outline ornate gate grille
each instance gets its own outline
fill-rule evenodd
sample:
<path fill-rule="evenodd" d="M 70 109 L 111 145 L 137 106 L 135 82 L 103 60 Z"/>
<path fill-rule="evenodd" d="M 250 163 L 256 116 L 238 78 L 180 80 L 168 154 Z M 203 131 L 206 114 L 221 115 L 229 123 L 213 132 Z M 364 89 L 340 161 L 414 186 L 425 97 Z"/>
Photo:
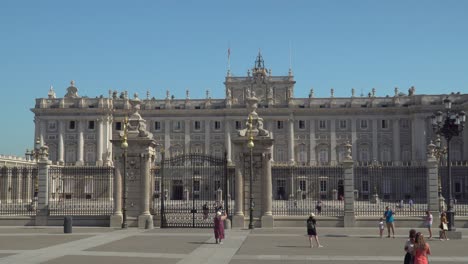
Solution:
<path fill-rule="evenodd" d="M 202 154 L 187 154 L 181 155 L 171 158 L 165 159 L 163 154 L 160 164 L 153 170 L 154 180 L 153 213 L 161 215 L 161 227 L 213 227 L 213 217 L 216 212 L 215 207 L 222 206 L 224 211 L 228 214 L 227 192 L 228 187 L 227 174 L 227 163 L 225 157 L 221 157 Z M 203 208 L 206 203 L 208 210 L 204 212 Z"/>

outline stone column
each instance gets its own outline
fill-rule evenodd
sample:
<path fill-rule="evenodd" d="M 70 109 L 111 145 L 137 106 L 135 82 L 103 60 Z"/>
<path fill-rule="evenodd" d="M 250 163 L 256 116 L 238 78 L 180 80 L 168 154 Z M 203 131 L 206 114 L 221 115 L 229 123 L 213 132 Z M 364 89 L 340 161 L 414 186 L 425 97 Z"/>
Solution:
<path fill-rule="evenodd" d="M 465 128 L 462 133 L 463 143 L 463 160 L 468 160 L 468 129 L 466 128 Z"/>
<path fill-rule="evenodd" d="M 12 168 L 8 169 L 7 170 L 7 176 L 5 188 L 6 196 L 6 203 L 11 203 L 12 201 Z"/>
<path fill-rule="evenodd" d="M 112 158 L 113 156 L 112 143 L 111 145 L 112 136 L 113 124 L 113 120 L 111 116 L 106 116 L 105 119 L 105 143 L 104 145 L 106 149 L 105 150 L 106 155 L 105 162 L 107 166 L 112 166 L 113 164 Z"/>
<path fill-rule="evenodd" d="M 316 159 L 316 151 L 315 153 L 316 145 L 315 124 L 315 120 L 310 120 L 310 144 L 309 142 L 310 150 L 310 159 L 309 164 L 310 166 L 314 166 L 317 164 Z"/>
<path fill-rule="evenodd" d="M 115 177 L 114 182 L 114 201 L 113 199 L 114 207 L 114 212 L 110 219 L 110 227 L 119 228 L 121 227 L 123 219 L 122 210 L 122 181 L 123 181 L 121 172 L 123 171 L 123 164 L 122 157 L 119 157 L 119 158 L 115 160 L 114 165 L 115 166 L 114 173 Z"/>
<path fill-rule="evenodd" d="M 140 191 L 140 195 L 142 196 L 141 203 L 141 213 L 138 219 L 138 224 L 139 228 L 153 228 L 153 218 L 150 212 L 150 192 L 151 188 L 150 173 L 150 168 L 151 164 L 150 159 L 151 158 L 149 154 L 145 154 L 140 158 L 143 162 L 143 167 L 140 172 L 141 172 Z"/>
<path fill-rule="evenodd" d="M 336 138 L 336 120 L 331 120 L 330 123 L 331 123 L 330 128 L 330 166 L 331 164 L 333 166 L 337 164 L 337 157 Z"/>
<path fill-rule="evenodd" d="M 64 155 L 65 151 L 64 146 L 64 135 L 65 133 L 64 124 L 65 126 L 64 121 L 60 120 L 58 122 L 58 160 L 59 164 L 64 164 Z"/>
<path fill-rule="evenodd" d="M 267 122 L 267 126 L 270 133 L 271 138 L 274 138 L 274 131 L 273 133 L 274 127 L 274 121 L 270 120 Z M 274 143 L 271 147 L 271 151 L 272 155 L 271 157 L 271 161 L 274 162 Z"/>
<path fill-rule="evenodd" d="M 98 122 L 97 137 L 97 160 L 96 165 L 101 166 L 103 165 L 103 158 L 102 160 L 103 154 L 103 141 L 104 135 L 103 122 L 102 118 L 100 118 L 96 121 Z"/>
<path fill-rule="evenodd" d="M 204 121 L 205 123 L 205 154 L 209 154 L 210 152 L 210 120 L 206 120 Z"/>
<path fill-rule="evenodd" d="M 24 196 L 25 200 L 25 202 L 30 203 L 32 202 L 32 197 L 31 195 L 33 191 L 34 193 L 32 186 L 32 175 L 31 171 L 28 171 L 28 173 L 26 177 L 26 191 Z"/>
<path fill-rule="evenodd" d="M 271 150 L 267 149 L 267 150 L 263 155 L 263 186 L 262 184 L 263 214 L 261 220 L 262 228 L 274 228 L 274 220 L 272 214 L 272 184 L 271 161 Z"/>
<path fill-rule="evenodd" d="M 76 164 L 77 166 L 81 166 L 84 165 L 84 124 L 85 120 L 76 121 L 78 122 L 78 147 L 77 145 L 78 151 L 78 158 Z"/>
<path fill-rule="evenodd" d="M 372 160 L 376 160 L 377 161 L 379 160 L 378 155 L 378 119 L 373 119 L 372 122 Z"/>
<path fill-rule="evenodd" d="M 20 169 L 19 168 L 17 172 L 16 187 L 16 196 L 15 198 L 16 202 L 21 203 L 22 201 L 22 185 L 23 171 Z"/>
<path fill-rule="evenodd" d="M 170 124 L 170 120 L 165 120 L 165 127 L 164 148 L 166 154 L 168 158 L 171 156 L 170 149 L 170 131 L 171 129 Z"/>
<path fill-rule="evenodd" d="M 51 163 L 45 156 L 42 156 L 38 162 L 38 202 L 37 209 L 38 211 L 35 220 L 35 226 L 47 226 L 49 212 L 48 209 L 48 204 L 49 184 L 48 179 L 49 173 L 49 167 Z"/>
<path fill-rule="evenodd" d="M 243 162 L 243 158 L 239 157 L 236 159 L 235 174 L 235 210 L 232 223 L 232 227 L 235 228 L 244 228 L 244 197 L 243 192 L 244 188 L 243 183 L 244 181 L 242 173 L 242 168 L 244 167 L 242 163 Z M 241 153 L 236 154 L 240 156 L 243 154 Z"/>
<path fill-rule="evenodd" d="M 47 144 L 45 143 L 46 131 L 46 124 L 47 126 L 46 122 L 48 121 L 44 120 L 40 120 L 40 136 L 39 134 L 40 142 L 41 146 Z"/>
<path fill-rule="evenodd" d="M 290 185 L 289 200 L 294 199 L 295 197 L 295 191 L 294 180 L 294 176 L 291 171 L 290 178 Z M 298 197 L 295 198 L 298 199 Z"/>
<path fill-rule="evenodd" d="M 393 119 L 393 161 L 398 165 L 400 165 L 401 158 L 400 157 L 401 150 L 400 149 L 400 128 L 399 119 Z"/>
<path fill-rule="evenodd" d="M 345 158 L 343 162 L 344 176 L 344 227 L 354 227 L 355 225 L 354 199 L 354 171 L 353 160 Z"/>
<path fill-rule="evenodd" d="M 226 159 L 228 164 L 232 164 L 231 153 L 231 125 L 230 120 L 226 119 L 225 122 L 225 146 L 227 155 Z"/>
<path fill-rule="evenodd" d="M 295 160 L 294 153 L 295 155 L 294 144 L 295 144 L 294 137 L 294 120 L 292 115 L 288 120 L 288 124 L 289 128 L 288 131 L 289 132 L 288 137 L 288 149 L 289 163 L 291 164 L 295 164 Z"/>
<path fill-rule="evenodd" d="M 352 157 L 353 157 L 357 160 L 358 155 L 357 154 L 357 128 L 356 130 L 357 124 L 357 119 L 353 118 L 351 120 L 351 140 L 350 144 L 355 147 L 352 148 Z"/>
<path fill-rule="evenodd" d="M 184 144 L 185 152 L 186 154 L 190 153 L 190 120 L 185 120 L 185 125 L 184 127 L 185 131 L 184 138 Z"/>

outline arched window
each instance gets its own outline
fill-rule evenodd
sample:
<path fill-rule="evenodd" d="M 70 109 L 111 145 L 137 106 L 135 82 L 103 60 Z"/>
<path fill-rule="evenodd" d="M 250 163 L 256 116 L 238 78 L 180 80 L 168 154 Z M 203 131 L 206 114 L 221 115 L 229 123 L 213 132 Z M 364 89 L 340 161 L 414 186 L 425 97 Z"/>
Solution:
<path fill-rule="evenodd" d="M 381 155 L 380 159 L 382 160 L 380 161 L 386 162 L 390 162 L 391 160 L 391 151 L 389 146 L 388 145 L 384 145 L 383 147 L 382 145 Z"/>
<path fill-rule="evenodd" d="M 212 152 L 215 156 L 219 157 L 223 157 L 224 153 L 223 155 L 223 146 L 219 144 L 215 144 L 213 147 Z"/>
<path fill-rule="evenodd" d="M 51 143 L 52 144 L 47 144 L 49 148 L 49 160 L 54 161 L 54 162 L 57 161 L 57 146 L 55 144 Z"/>
<path fill-rule="evenodd" d="M 370 159 L 369 146 L 366 144 L 364 144 L 359 147 L 359 161 L 370 161 Z"/>
<path fill-rule="evenodd" d="M 179 145 L 173 145 L 175 146 L 171 146 L 170 150 L 171 154 L 171 157 L 175 157 L 176 156 L 181 155 L 183 154 L 183 150 L 181 146 Z"/>
<path fill-rule="evenodd" d="M 89 164 L 94 163 L 95 163 L 96 159 L 96 146 L 93 144 L 87 144 L 85 148 L 85 163 Z"/>
<path fill-rule="evenodd" d="M 276 150 L 276 155 L 275 160 L 279 162 L 284 162 L 286 161 L 286 157 L 285 153 L 284 148 L 283 146 L 278 146 L 274 149 Z"/>
<path fill-rule="evenodd" d="M 329 160 L 329 150 L 327 145 L 320 145 L 318 149 L 318 160 L 319 164 L 324 165 L 328 164 Z"/>
<path fill-rule="evenodd" d="M 194 144 L 193 146 L 192 144 L 191 153 L 196 153 L 200 154 L 203 153 L 203 149 L 201 144 Z"/>
<path fill-rule="evenodd" d="M 65 148 L 65 154 L 66 152 L 65 161 L 67 163 L 74 163 L 78 160 L 76 159 L 77 155 L 77 152 L 76 145 L 72 144 L 74 145 L 67 145 Z"/>
<path fill-rule="evenodd" d="M 298 147 L 298 162 L 302 163 L 306 163 L 307 161 L 307 148 L 305 144 L 300 144 Z"/>
<path fill-rule="evenodd" d="M 407 148 L 403 148 L 402 153 L 402 161 L 411 161 L 411 151 Z"/>

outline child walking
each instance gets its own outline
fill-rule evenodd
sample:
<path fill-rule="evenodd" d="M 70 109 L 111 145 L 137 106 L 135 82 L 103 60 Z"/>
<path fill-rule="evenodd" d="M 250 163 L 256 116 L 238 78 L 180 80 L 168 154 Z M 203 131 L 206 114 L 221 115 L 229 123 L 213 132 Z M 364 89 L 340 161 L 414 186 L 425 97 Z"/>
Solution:
<path fill-rule="evenodd" d="M 379 230 L 380 238 L 383 238 L 383 233 L 385 228 L 384 221 L 383 217 L 381 217 L 379 221 Z"/>

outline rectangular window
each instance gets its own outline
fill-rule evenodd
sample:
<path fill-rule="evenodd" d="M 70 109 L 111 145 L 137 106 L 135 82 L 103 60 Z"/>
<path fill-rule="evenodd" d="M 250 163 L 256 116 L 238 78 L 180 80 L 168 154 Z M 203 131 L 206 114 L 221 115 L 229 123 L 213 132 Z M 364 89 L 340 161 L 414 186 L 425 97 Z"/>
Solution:
<path fill-rule="evenodd" d="M 174 121 L 174 130 L 181 130 L 182 126 L 181 127 L 181 122 L 179 121 Z"/>
<path fill-rule="evenodd" d="M 194 124 L 194 129 L 196 130 L 200 130 L 201 128 L 201 122 L 199 121 L 195 121 Z"/>
<path fill-rule="evenodd" d="M 347 120 L 340 120 L 339 123 L 339 128 L 342 129 L 346 129 L 347 127 Z"/>
<path fill-rule="evenodd" d="M 320 192 L 327 192 L 327 181 L 325 180 L 320 180 Z"/>
<path fill-rule="evenodd" d="M 200 190 L 200 181 L 198 180 L 194 180 L 193 185 L 193 191 L 195 192 L 199 192 Z"/>
<path fill-rule="evenodd" d="M 239 130 L 240 129 L 242 128 L 241 123 L 240 121 L 235 121 L 235 128 Z"/>
<path fill-rule="evenodd" d="M 406 129 L 410 128 L 409 127 L 409 120 L 407 119 L 402 119 L 401 122 L 401 128 Z"/>
<path fill-rule="evenodd" d="M 161 122 L 157 121 L 155 122 L 154 123 L 154 128 L 156 131 L 160 131 L 161 129 Z"/>
<path fill-rule="evenodd" d="M 219 121 L 215 121 L 214 124 L 214 129 L 216 130 L 220 130 L 221 128 L 221 122 Z"/>
<path fill-rule="evenodd" d="M 367 192 L 365 193 L 369 192 L 369 181 L 365 180 L 363 181 L 362 182 L 362 192 Z"/>
<path fill-rule="evenodd" d="M 95 128 L 95 121 L 88 121 L 88 129 L 90 130 L 94 130 Z"/>
<path fill-rule="evenodd" d="M 277 129 L 283 129 L 284 127 L 284 122 L 282 121 L 277 121 Z"/>
<path fill-rule="evenodd" d="M 302 191 L 306 191 L 306 181 L 304 180 L 300 180 L 299 185 L 300 190 Z"/>
<path fill-rule="evenodd" d="M 361 120 L 360 123 L 360 128 L 363 129 L 367 129 L 368 128 L 368 124 L 367 120 Z"/>
<path fill-rule="evenodd" d="M 299 129 L 305 129 L 305 121 L 303 120 L 299 120 L 298 127 L 299 125 Z"/>
<path fill-rule="evenodd" d="M 50 121 L 49 120 L 48 125 L 49 130 L 55 130 L 56 128 L 56 121 Z"/>
<path fill-rule="evenodd" d="M 155 180 L 155 187 L 154 188 L 155 192 L 160 192 L 160 184 L 159 180 Z"/>
<path fill-rule="evenodd" d="M 324 120 L 320 120 L 319 123 L 319 129 L 326 129 L 326 121 Z"/>
<path fill-rule="evenodd" d="M 74 130 L 76 128 L 76 124 L 75 121 L 70 121 L 69 124 L 69 128 L 70 130 Z"/>
<path fill-rule="evenodd" d="M 381 128 L 384 129 L 388 129 L 388 120 L 381 120 Z"/>
<path fill-rule="evenodd" d="M 122 122 L 116 122 L 115 125 L 115 130 L 120 131 L 122 130 Z"/>

